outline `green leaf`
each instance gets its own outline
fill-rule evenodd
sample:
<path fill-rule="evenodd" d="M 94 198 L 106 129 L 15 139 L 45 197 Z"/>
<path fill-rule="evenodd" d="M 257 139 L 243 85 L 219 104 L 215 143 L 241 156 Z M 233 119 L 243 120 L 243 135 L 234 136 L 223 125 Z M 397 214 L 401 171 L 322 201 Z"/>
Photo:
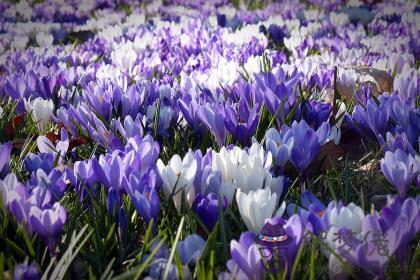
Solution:
<path fill-rule="evenodd" d="M 48 275 L 49 269 L 45 271 L 41 279 L 43 280 L 50 279 L 63 279 L 67 270 L 78 253 L 87 241 L 93 232 L 94 231 L 90 231 L 86 236 L 85 233 L 89 225 L 85 225 L 82 229 L 77 235 L 73 232 L 71 241 L 66 251 L 56 265 L 53 271 L 49 277 Z M 52 259 L 49 265 L 49 267 L 53 265 L 56 259 Z M 76 246 L 81 239 L 85 234 L 85 236 L 78 246 Z"/>
<path fill-rule="evenodd" d="M 184 217 L 182 217 L 177 232 L 174 242 L 172 246 L 171 252 L 166 265 L 163 276 L 163 279 L 167 279 L 169 274 L 171 265 L 172 263 L 179 239 L 180 239 L 180 237 L 184 223 Z"/>

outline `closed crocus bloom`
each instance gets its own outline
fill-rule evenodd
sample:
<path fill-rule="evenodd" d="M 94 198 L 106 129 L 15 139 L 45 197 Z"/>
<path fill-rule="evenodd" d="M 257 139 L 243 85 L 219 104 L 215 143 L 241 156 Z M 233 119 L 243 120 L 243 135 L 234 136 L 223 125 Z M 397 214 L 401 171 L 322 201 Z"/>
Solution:
<path fill-rule="evenodd" d="M 289 137 L 294 137 L 294 143 L 290 158 L 290 160 L 296 169 L 297 169 L 301 172 L 303 172 L 317 156 L 321 146 L 326 141 L 330 131 L 330 127 L 328 123 L 325 122 L 321 124 L 319 128 L 315 131 L 303 120 L 298 123 L 294 121 L 290 130 L 291 132 L 286 134 L 283 140 L 287 142 Z"/>
<path fill-rule="evenodd" d="M 17 280 L 37 280 L 41 278 L 40 272 L 38 267 L 35 262 L 33 262 L 29 265 L 25 262 L 26 263 L 21 263 L 15 266 L 14 275 L 14 279 Z"/>
<path fill-rule="evenodd" d="M 220 191 L 219 194 L 226 197 L 229 205 L 232 202 L 235 190 L 234 180 L 237 176 L 238 162 L 238 154 L 240 149 L 234 149 L 227 151 L 225 147 L 222 147 L 219 153 L 213 153 L 212 158 L 212 170 L 220 172 L 222 179 L 220 187 Z"/>
<path fill-rule="evenodd" d="M 198 109 L 198 115 L 201 120 L 210 131 L 216 139 L 219 146 L 223 146 L 226 140 L 227 130 L 224 123 L 224 107 L 216 104 L 207 103 Z"/>
<path fill-rule="evenodd" d="M 46 130 L 46 126 L 50 120 L 50 118 L 54 108 L 54 104 L 52 100 L 45 100 L 41 98 L 36 98 L 35 100 L 28 102 L 30 101 L 25 101 L 25 108 L 28 113 L 31 113 L 31 116 L 33 120 L 36 124 L 38 128 L 41 132 L 45 132 Z"/>
<path fill-rule="evenodd" d="M 179 255 L 182 264 L 187 265 L 194 264 L 200 257 L 206 243 L 203 239 L 203 238 L 196 234 L 191 234 L 184 239 L 186 240 L 179 241 L 177 248 Z"/>
<path fill-rule="evenodd" d="M 275 163 L 279 168 L 283 168 L 283 167 L 289 159 L 294 143 L 294 137 L 287 137 L 287 141 L 283 141 L 285 133 L 289 130 L 278 131 L 274 128 L 270 128 L 266 133 L 265 137 L 266 149 L 271 152 Z"/>
<path fill-rule="evenodd" d="M 239 241 L 233 240 L 231 241 L 230 248 L 232 259 L 227 262 L 227 266 L 232 275 L 233 279 L 262 279 L 263 274 L 264 270 L 263 264 L 258 246 L 255 242 L 256 237 L 254 233 L 250 232 L 246 232 L 241 234 Z"/>
<path fill-rule="evenodd" d="M 173 194 L 174 203 L 178 211 L 181 211 L 182 193 L 185 193 L 185 197 L 190 207 L 193 202 L 195 194 L 195 190 L 193 186 L 193 183 L 197 169 L 197 163 L 192 152 L 186 154 L 183 161 L 180 156 L 176 154 L 170 160 L 167 166 L 159 159 L 157 163 L 158 172 L 162 180 L 164 192 L 167 197 Z"/>
<path fill-rule="evenodd" d="M 8 171 L 8 167 L 10 160 L 10 155 L 12 148 L 12 143 L 9 142 L 9 143 L 0 144 L 0 180 L 2 177 L 3 173 L 7 173 Z"/>
<path fill-rule="evenodd" d="M 415 177 L 419 173 L 420 169 L 420 158 L 417 154 L 414 158 L 411 154 L 408 154 L 398 147 L 394 152 L 388 151 L 385 153 L 385 157 L 381 159 L 380 164 L 382 172 L 386 178 L 397 190 L 400 196 L 404 197 L 407 191 L 409 186 Z"/>
<path fill-rule="evenodd" d="M 241 217 L 244 222 L 249 230 L 255 233 L 259 233 L 264 225 L 265 224 L 265 220 L 272 217 L 275 210 L 276 210 L 277 194 L 272 194 L 271 189 L 267 188 L 268 189 L 259 189 L 255 191 L 251 191 L 247 194 L 238 189 L 236 195 L 236 199 Z"/>
<path fill-rule="evenodd" d="M 340 207 L 339 205 L 331 209 L 327 210 L 325 218 L 329 227 L 326 237 L 327 244 L 332 250 L 337 251 L 340 246 L 346 246 L 343 240 L 336 237 L 340 235 L 343 228 L 356 238 L 361 238 L 362 225 L 365 217 L 363 210 L 358 206 L 351 202 L 349 205 Z M 346 277 L 347 275 L 345 269 L 335 256 L 325 249 L 324 253 L 329 257 L 329 275 L 336 277 Z"/>
<path fill-rule="evenodd" d="M 218 195 L 214 193 L 211 193 L 206 196 L 199 194 L 196 196 L 193 204 L 193 208 L 199 217 L 201 221 L 202 221 L 209 231 L 212 231 L 217 222 L 219 218 L 219 199 Z M 226 198 L 221 198 L 222 204 L 221 210 L 226 209 L 227 203 Z"/>
<path fill-rule="evenodd" d="M 63 227 L 66 220 L 67 216 L 66 210 L 57 202 L 50 208 L 44 209 L 39 208 L 37 205 L 32 206 L 29 211 L 29 219 L 30 225 L 32 230 L 37 233 L 44 238 L 47 243 L 49 248 L 53 249 L 56 240 Z"/>
<path fill-rule="evenodd" d="M 16 191 L 18 191 L 18 188 L 22 186 L 23 187 L 21 183 L 18 181 L 16 175 L 13 173 L 9 173 L 2 181 L 0 178 L 0 195 L 2 199 L 2 206 L 4 210 L 8 205 L 12 198 L 16 197 Z"/>
<path fill-rule="evenodd" d="M 348 228 L 354 233 L 360 233 L 362 224 L 364 217 L 364 213 L 362 209 L 354 203 L 350 203 L 349 205 L 340 208 L 334 207 L 328 214 L 328 218 L 330 226 L 334 226 L 339 228 L 344 227 Z"/>
<path fill-rule="evenodd" d="M 144 218 L 148 224 L 153 218 L 156 223 L 158 214 L 160 209 L 160 205 L 158 193 L 152 188 L 145 188 L 142 193 L 136 190 L 134 192 L 131 197 L 134 205 L 140 216 Z"/>

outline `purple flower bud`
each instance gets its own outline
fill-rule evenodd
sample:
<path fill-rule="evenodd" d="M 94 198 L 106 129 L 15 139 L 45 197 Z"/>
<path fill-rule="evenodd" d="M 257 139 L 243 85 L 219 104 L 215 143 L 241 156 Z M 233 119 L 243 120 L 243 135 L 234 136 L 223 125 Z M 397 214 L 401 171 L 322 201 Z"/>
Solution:
<path fill-rule="evenodd" d="M 33 262 L 29 265 L 26 263 L 21 263 L 15 266 L 14 277 L 15 280 L 37 280 L 41 278 L 41 275 L 38 267 L 35 262 Z"/>
<path fill-rule="evenodd" d="M 202 222 L 203 222 L 209 231 L 213 231 L 212 230 L 218 221 L 219 215 L 219 206 L 218 195 L 215 193 L 211 193 L 206 196 L 201 194 L 197 194 L 194 201 L 192 206 Z M 226 198 L 221 199 L 223 200 L 222 210 L 226 209 L 227 203 Z"/>
<path fill-rule="evenodd" d="M 8 171 L 10 159 L 10 155 L 12 148 L 12 144 L 10 141 L 9 143 L 1 144 L 0 145 L 0 179 L 4 177 Z"/>

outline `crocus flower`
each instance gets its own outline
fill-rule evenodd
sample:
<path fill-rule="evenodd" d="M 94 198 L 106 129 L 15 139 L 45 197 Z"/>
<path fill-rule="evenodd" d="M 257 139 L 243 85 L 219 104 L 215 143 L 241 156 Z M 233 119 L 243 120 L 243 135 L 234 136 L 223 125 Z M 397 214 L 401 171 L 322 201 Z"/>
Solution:
<path fill-rule="evenodd" d="M 394 152 L 388 151 L 385 153 L 385 157 L 381 159 L 380 164 L 382 172 L 386 178 L 397 190 L 399 195 L 403 197 L 405 196 L 409 186 L 420 170 L 420 158 L 417 154 L 414 158 L 411 154 L 408 154 L 399 148 L 397 148 Z"/>
<path fill-rule="evenodd" d="M 247 146 L 249 144 L 251 136 L 255 133 L 259 119 L 259 114 L 258 112 L 259 108 L 255 107 L 251 109 L 247 107 L 244 99 L 241 99 L 237 106 L 237 111 L 231 106 L 227 105 L 224 112 L 225 118 L 225 124 L 227 129 L 234 139 L 237 139 L 243 146 Z"/>
<path fill-rule="evenodd" d="M 265 220 L 272 217 L 276 209 L 277 196 L 276 193 L 272 194 L 271 189 L 259 189 L 255 191 L 251 191 L 247 194 L 242 192 L 241 189 L 238 189 L 236 195 L 236 199 L 240 214 L 242 219 L 246 225 L 249 230 L 255 233 L 259 233 L 264 225 L 265 224 Z"/>
<path fill-rule="evenodd" d="M 402 265 L 406 262 L 409 251 L 409 243 L 416 235 L 420 230 L 420 217 L 419 213 L 420 205 L 419 195 L 415 198 L 410 198 L 404 199 L 398 196 L 394 197 L 388 196 L 387 204 L 381 211 L 378 217 L 378 221 L 383 232 L 385 232 L 393 228 L 400 230 L 401 235 L 400 242 L 397 247 L 395 255 L 400 265 Z M 402 222 L 406 220 L 406 223 Z"/>
<path fill-rule="evenodd" d="M 241 234 L 239 242 L 232 240 L 230 246 L 231 255 L 232 259 L 227 262 L 227 267 L 231 274 L 234 279 L 262 279 L 264 271 L 263 265 L 261 257 L 258 246 L 255 242 L 256 235 L 251 232 L 246 232 Z"/>
<path fill-rule="evenodd" d="M 173 195 L 174 204 L 179 212 L 181 209 L 181 205 L 183 193 L 184 193 L 187 203 L 191 206 L 193 202 L 195 194 L 195 190 L 193 186 L 194 177 L 197 170 L 197 163 L 192 152 L 188 152 L 183 160 L 179 155 L 174 155 L 170 160 L 167 166 L 159 159 L 157 165 L 158 172 L 162 180 L 164 192 L 167 197 Z"/>
<path fill-rule="evenodd" d="M 31 173 L 39 169 L 42 169 L 45 173 L 49 173 L 52 169 L 54 167 L 54 163 L 55 159 L 53 154 L 51 153 L 39 153 L 41 154 L 28 153 L 28 154 L 24 160 L 24 163 L 27 170 Z"/>
<path fill-rule="evenodd" d="M 204 248 L 206 242 L 203 239 L 203 238 L 196 234 L 193 234 L 188 236 L 183 240 L 179 242 L 177 246 L 178 253 L 182 264 L 187 265 L 194 264 L 199 258 Z"/>
<path fill-rule="evenodd" d="M 282 169 L 286 163 L 289 159 L 294 143 L 294 137 L 287 137 L 287 142 L 283 141 L 285 133 L 289 132 L 286 126 L 286 129 L 282 129 L 279 133 L 275 128 L 270 128 L 266 133 L 265 137 L 266 149 L 272 153 L 274 159 L 275 165 Z"/>
<path fill-rule="evenodd" d="M 330 127 L 328 123 L 324 123 L 315 131 L 311 128 L 308 125 L 303 119 L 298 124 L 295 120 L 290 128 L 290 132 L 286 134 L 283 140 L 286 142 L 291 141 L 287 138 L 293 137 L 294 143 L 291 153 L 290 160 L 293 165 L 297 169 L 301 172 L 305 170 L 316 157 L 319 151 L 322 144 L 324 143 L 328 136 L 330 131 Z"/>
<path fill-rule="evenodd" d="M 22 184 L 18 181 L 16 175 L 13 173 L 9 173 L 2 181 L 0 178 L 0 195 L 2 198 L 2 208 L 5 209 L 9 204 L 13 198 L 17 196 L 17 193 L 19 188 L 23 189 L 24 188 Z"/>
<path fill-rule="evenodd" d="M 203 222 L 209 231 L 213 229 L 217 222 L 219 217 L 219 200 L 218 195 L 214 193 L 211 193 L 206 196 L 201 194 L 197 194 L 194 201 L 193 206 L 192 206 L 202 222 Z M 222 198 L 222 210 L 226 209 L 227 203 L 226 198 Z"/>
<path fill-rule="evenodd" d="M 359 123 L 359 125 L 369 132 L 371 132 L 374 136 L 378 137 L 379 134 L 384 135 L 387 127 L 390 114 L 390 110 L 389 107 L 381 103 L 379 107 L 373 99 L 369 99 L 365 110 L 361 105 L 356 105 L 353 111 L 352 117 Z"/>
<path fill-rule="evenodd" d="M 214 135 L 219 146 L 223 146 L 225 144 L 227 132 L 224 122 L 224 110 L 223 106 L 215 104 L 207 103 L 198 109 L 198 114 L 201 120 L 210 131 Z"/>
<path fill-rule="evenodd" d="M 309 126 L 315 130 L 319 128 L 323 123 L 328 121 L 330 114 L 332 110 L 331 104 L 322 102 L 315 100 L 309 100 L 311 101 L 304 100 L 300 105 L 294 116 L 297 121 L 304 119 Z"/>
<path fill-rule="evenodd" d="M 7 173 L 10 160 L 11 153 L 12 147 L 12 143 L 9 142 L 9 143 L 0 144 L 0 179 L 4 177 L 2 176 L 7 174 L 4 173 Z"/>
<path fill-rule="evenodd" d="M 52 205 L 52 208 L 42 209 L 35 205 L 30 208 L 29 216 L 29 220 L 32 230 L 37 233 L 44 238 L 50 250 L 52 250 L 66 220 L 67 216 L 66 210 L 57 202 Z"/>
<path fill-rule="evenodd" d="M 153 169 L 147 173 L 143 177 L 139 179 L 135 174 L 130 174 L 129 185 L 129 193 L 131 197 L 133 203 L 140 216 L 145 219 L 146 223 L 150 223 L 152 218 L 156 224 L 158 214 L 160 209 L 160 203 L 158 193 L 155 187 L 156 181 L 156 177 Z"/>
<path fill-rule="evenodd" d="M 32 101 L 25 101 L 25 107 L 27 112 L 30 113 L 33 120 L 36 124 L 38 128 L 41 132 L 45 132 L 46 128 L 46 126 L 50 120 L 50 118 L 54 108 L 54 104 L 52 100 L 45 100 L 41 98 L 37 98 Z"/>
<path fill-rule="evenodd" d="M 15 266 L 14 274 L 13 278 L 17 280 L 37 280 L 41 278 L 41 275 L 38 267 L 36 263 L 34 262 L 33 262 L 29 265 L 26 261 L 25 263 L 21 263 Z"/>

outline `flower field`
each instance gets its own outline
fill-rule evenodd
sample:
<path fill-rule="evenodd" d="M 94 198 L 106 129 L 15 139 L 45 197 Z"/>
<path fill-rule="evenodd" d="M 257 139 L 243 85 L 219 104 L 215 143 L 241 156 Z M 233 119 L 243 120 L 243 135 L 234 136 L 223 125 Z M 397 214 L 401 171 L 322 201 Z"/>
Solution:
<path fill-rule="evenodd" d="M 420 253 L 420 5 L 415 1 L 357 1 L 171 0 L 162 1 L 106 0 L 21 0 L 0 2 L 0 279 L 381 279 L 420 279 Z"/>

